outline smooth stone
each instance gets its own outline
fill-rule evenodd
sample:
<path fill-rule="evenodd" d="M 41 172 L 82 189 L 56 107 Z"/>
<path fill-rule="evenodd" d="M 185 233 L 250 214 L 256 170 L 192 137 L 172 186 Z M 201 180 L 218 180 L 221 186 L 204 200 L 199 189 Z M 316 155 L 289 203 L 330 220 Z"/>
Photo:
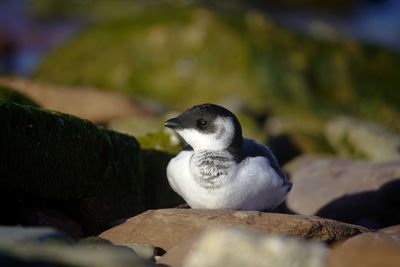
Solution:
<path fill-rule="evenodd" d="M 378 266 L 393 267 L 398 267 L 400 262 L 400 235 L 396 234 L 389 234 L 376 232 L 374 233 L 365 233 L 351 238 L 344 242 L 343 244 L 339 245 L 330 252 L 327 258 L 327 267 L 374 267 Z"/>
<path fill-rule="evenodd" d="M 293 187 L 287 198 L 287 207 L 295 213 L 306 215 L 315 215 L 354 224 L 366 222 L 365 226 L 380 228 L 388 225 L 392 225 L 400 222 L 400 212 L 399 208 L 400 198 L 400 161 L 395 161 L 376 163 L 360 160 L 339 159 L 335 158 L 302 156 L 289 163 L 285 168 L 288 172 L 293 183 Z"/>

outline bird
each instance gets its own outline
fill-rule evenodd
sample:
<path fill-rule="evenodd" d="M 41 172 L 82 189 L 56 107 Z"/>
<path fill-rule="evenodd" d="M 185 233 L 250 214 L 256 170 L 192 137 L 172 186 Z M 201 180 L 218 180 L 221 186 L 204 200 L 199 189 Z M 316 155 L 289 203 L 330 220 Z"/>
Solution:
<path fill-rule="evenodd" d="M 192 209 L 220 209 L 266 211 L 272 210 L 282 203 L 291 189 L 292 185 L 281 169 L 274 155 L 267 146 L 242 136 L 242 129 L 239 121 L 233 113 L 224 107 L 214 104 L 206 103 L 193 106 L 176 117 L 165 121 L 164 126 L 173 130 L 186 142 L 187 146 L 168 162 L 166 171 L 169 184 L 174 191 L 182 197 Z"/>

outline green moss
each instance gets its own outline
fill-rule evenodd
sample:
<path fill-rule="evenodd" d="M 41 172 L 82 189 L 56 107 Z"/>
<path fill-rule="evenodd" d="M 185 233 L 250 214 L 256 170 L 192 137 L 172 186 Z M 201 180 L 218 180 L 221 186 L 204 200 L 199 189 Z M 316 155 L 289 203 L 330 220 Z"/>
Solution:
<path fill-rule="evenodd" d="M 172 133 L 163 130 L 155 133 L 151 133 L 141 136 L 137 137 L 140 144 L 143 149 L 155 150 L 162 151 L 172 154 L 177 154 L 182 148 L 182 146 L 179 139 Z"/>
<path fill-rule="evenodd" d="M 21 94 L 16 91 L 2 85 L 0 85 L 0 101 L 8 103 L 15 103 L 23 105 L 27 105 L 31 106 L 38 107 L 38 103 L 37 105 L 34 101 L 27 97 Z"/>
<path fill-rule="evenodd" d="M 309 123 L 303 120 L 297 122 L 299 112 L 306 115 L 311 122 L 324 120 L 343 113 L 371 121 L 376 121 L 396 130 L 400 129 L 400 77 L 400 55 L 379 48 L 348 41 L 320 41 L 291 31 L 272 23 L 269 17 L 253 9 L 251 5 L 240 1 L 224 6 L 220 2 L 194 1 L 182 7 L 177 7 L 163 1 L 156 1 L 149 5 L 139 1 L 135 7 L 129 6 L 121 16 L 106 16 L 83 31 L 70 41 L 52 52 L 42 63 L 35 75 L 35 79 L 71 85 L 88 85 L 118 90 L 135 97 L 142 97 L 155 99 L 178 110 L 183 110 L 192 105 L 204 102 L 218 102 L 229 97 L 239 97 L 251 109 L 290 119 L 295 127 L 286 129 L 293 133 L 301 129 L 298 142 L 310 144 L 310 151 L 326 150 L 325 140 L 322 140 L 323 125 L 308 127 Z"/>

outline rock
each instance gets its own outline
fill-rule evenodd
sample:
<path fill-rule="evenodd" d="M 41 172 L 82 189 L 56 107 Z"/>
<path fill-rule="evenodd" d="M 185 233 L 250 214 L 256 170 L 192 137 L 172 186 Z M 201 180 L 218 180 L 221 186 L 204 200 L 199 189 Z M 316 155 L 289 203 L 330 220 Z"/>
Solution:
<path fill-rule="evenodd" d="M 12 244 L 0 242 L 0 261 L 3 266 L 25 266 L 30 267 L 39 266 L 66 267 L 64 266 L 85 267 L 107 267 L 111 266 L 116 267 L 147 267 L 156 266 L 153 264 L 145 261 L 135 255 L 131 250 L 118 248 L 119 247 L 99 247 L 95 249 L 78 246 L 64 246 L 51 244 L 39 246 L 38 245 L 22 244 Z"/>
<path fill-rule="evenodd" d="M 385 228 L 379 229 L 380 232 L 382 232 L 390 234 L 400 234 L 400 225 L 392 225 L 394 226 L 390 226 Z"/>
<path fill-rule="evenodd" d="M 378 233 L 365 233 L 351 238 L 332 250 L 327 259 L 328 267 L 366 267 L 383 266 L 392 267 L 399 266 L 400 258 L 399 250 L 400 248 L 400 235 L 388 234 L 376 232 Z"/>
<path fill-rule="evenodd" d="M 184 260 L 183 267 L 203 267 L 226 266 L 236 267 L 249 266 L 277 267 L 296 266 L 323 267 L 327 250 L 323 244 L 309 241 L 307 242 L 299 239 L 260 235 L 260 233 L 242 229 L 211 229 L 204 232 L 194 244 L 192 250 Z"/>
<path fill-rule="evenodd" d="M 353 157 L 364 158 L 375 161 L 400 160 L 400 135 L 380 125 L 361 121 L 353 118 L 343 117 L 339 117 L 327 124 L 325 134 L 333 149 L 339 153 L 340 155 Z"/>
<path fill-rule="evenodd" d="M 95 234 L 105 229 L 110 221 L 123 217 L 129 217 L 144 210 L 143 195 L 143 177 L 140 154 L 140 147 L 135 138 L 98 127 L 88 121 L 69 115 L 41 109 L 13 104 L 1 103 L 0 109 L 0 145 L 2 152 L 0 156 L 0 181 L 2 185 L 0 192 L 7 192 L 9 197 L 7 205 L 18 203 L 22 200 L 28 202 L 37 199 L 55 205 L 78 222 L 86 233 Z"/>
<path fill-rule="evenodd" d="M 133 250 L 138 256 L 147 260 L 154 260 L 154 258 L 157 254 L 157 249 L 153 246 L 149 244 L 130 243 L 126 243 L 124 244 L 119 244 L 119 246 L 121 246 L 129 248 Z"/>
<path fill-rule="evenodd" d="M 249 211 L 217 210 L 174 209 L 173 209 L 166 209 L 162 210 L 151 210 L 141 214 L 128 220 L 124 223 L 108 230 L 102 233 L 100 237 L 107 239 L 115 244 L 128 243 L 148 243 L 166 250 L 182 242 L 191 238 L 198 233 L 208 227 L 212 227 L 239 226 L 252 229 L 262 233 L 270 233 L 301 237 L 325 241 L 334 241 L 344 239 L 357 234 L 368 231 L 367 229 L 359 226 L 350 225 L 331 220 L 328 220 L 316 217 L 310 217 L 272 213 L 253 212 Z"/>
<path fill-rule="evenodd" d="M 131 99 L 117 92 L 104 92 L 91 88 L 87 88 L 83 87 L 73 88 L 66 86 L 51 85 L 43 84 L 32 81 L 19 78 L 0 78 L 0 84 L 14 89 L 14 90 L 31 98 L 42 107 L 53 110 L 74 115 L 98 123 L 103 123 L 118 118 L 130 115 L 139 115 L 144 116 L 150 113 Z"/>
<path fill-rule="evenodd" d="M 371 163 L 367 161 L 361 161 L 315 157 L 300 157 L 285 167 L 289 174 L 293 183 L 293 187 L 287 199 L 287 207 L 296 213 L 307 215 L 315 215 L 351 223 L 369 223 L 365 226 L 380 228 L 400 222 L 400 193 L 400 161 L 395 161 L 379 163 Z"/>
<path fill-rule="evenodd" d="M 394 234 L 379 232 L 371 232 L 369 233 L 363 233 L 348 239 L 340 246 L 343 249 L 359 248 L 372 247 L 396 247 L 396 246 L 400 249 L 400 234 Z"/>
<path fill-rule="evenodd" d="M 0 243 L 21 243 L 25 244 L 30 243 L 35 244 L 54 243 L 58 242 L 59 243 L 71 244 L 75 242 L 73 239 L 64 233 L 52 228 L 46 227 L 31 227 L 9 226 L 0 226 Z"/>

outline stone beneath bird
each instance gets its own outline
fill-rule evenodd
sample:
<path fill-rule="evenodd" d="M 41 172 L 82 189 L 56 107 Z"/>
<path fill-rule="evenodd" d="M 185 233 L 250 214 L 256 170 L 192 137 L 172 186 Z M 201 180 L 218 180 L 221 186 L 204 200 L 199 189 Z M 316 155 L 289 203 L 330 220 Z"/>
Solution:
<path fill-rule="evenodd" d="M 268 147 L 251 140 L 243 138 L 241 126 L 235 115 L 223 107 L 213 104 L 200 104 L 185 111 L 177 117 L 167 120 L 164 125 L 173 130 L 184 139 L 189 146 L 183 150 L 168 163 L 167 170 L 167 175 L 170 186 L 186 201 L 191 208 L 200 209 L 266 210 L 271 210 L 284 201 L 286 196 L 292 187 L 292 183 L 288 181 L 280 168 L 276 159 Z"/>

